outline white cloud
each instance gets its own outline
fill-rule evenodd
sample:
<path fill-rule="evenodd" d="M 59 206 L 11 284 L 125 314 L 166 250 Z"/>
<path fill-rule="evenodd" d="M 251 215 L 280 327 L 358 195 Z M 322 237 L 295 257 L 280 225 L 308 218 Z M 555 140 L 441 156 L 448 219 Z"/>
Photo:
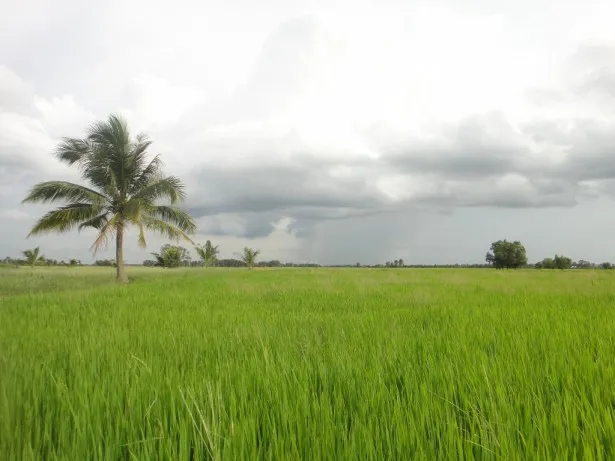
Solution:
<path fill-rule="evenodd" d="M 35 95 L 34 98 L 34 104 L 42 118 L 42 124 L 49 137 L 54 140 L 60 137 L 67 136 L 78 136 L 82 135 L 84 127 L 86 127 L 95 119 L 95 115 L 91 112 L 84 109 L 77 104 L 72 95 L 65 95 L 48 99 Z"/>

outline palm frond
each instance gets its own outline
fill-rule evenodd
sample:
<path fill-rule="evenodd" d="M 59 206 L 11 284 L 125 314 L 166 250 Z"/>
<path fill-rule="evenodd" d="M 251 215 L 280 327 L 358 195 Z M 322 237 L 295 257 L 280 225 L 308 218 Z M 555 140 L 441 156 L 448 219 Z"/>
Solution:
<path fill-rule="evenodd" d="M 156 155 L 145 168 L 143 168 L 138 178 L 134 182 L 131 186 L 129 193 L 132 195 L 139 192 L 149 184 L 153 184 L 157 180 L 161 178 L 162 170 L 163 163 L 159 155 Z"/>
<path fill-rule="evenodd" d="M 47 181 L 35 185 L 30 191 L 22 203 L 45 203 L 57 201 L 79 202 L 93 204 L 102 204 L 107 199 L 104 195 L 94 190 L 81 185 L 63 181 Z"/>
<path fill-rule="evenodd" d="M 144 186 L 139 190 L 135 191 L 131 199 L 147 201 L 153 203 L 157 200 L 168 198 L 172 205 L 185 199 L 184 185 L 180 179 L 174 176 L 169 176 L 165 178 L 156 178 L 151 182 Z"/>
<path fill-rule="evenodd" d="M 143 209 L 150 210 L 148 209 L 154 207 L 148 207 L 148 203 L 138 200 L 130 200 L 123 206 L 122 213 L 124 218 L 130 221 L 134 224 L 138 224 L 140 221 L 140 216 Z"/>
<path fill-rule="evenodd" d="M 88 140 L 65 137 L 56 148 L 54 154 L 59 160 L 70 165 L 82 162 L 91 151 L 92 145 Z"/>
<path fill-rule="evenodd" d="M 114 216 L 106 222 L 100 230 L 98 235 L 95 241 L 92 245 L 90 249 L 94 255 L 102 248 L 106 248 L 108 244 L 110 239 L 116 231 L 117 225 L 117 220 L 116 216 Z"/>
<path fill-rule="evenodd" d="M 93 218 L 83 222 L 79 225 L 78 230 L 80 231 L 88 227 L 96 229 L 100 231 L 106 224 L 108 222 L 109 212 L 106 211 L 101 214 Z"/>
<path fill-rule="evenodd" d="M 151 146 L 152 142 L 145 133 L 139 133 L 132 144 L 130 150 L 130 156 L 132 160 L 130 184 L 133 184 L 139 178 L 146 167 L 147 155 L 147 149 Z"/>
<path fill-rule="evenodd" d="M 43 215 L 28 234 L 28 237 L 48 232 L 55 231 L 59 233 L 68 231 L 84 221 L 90 220 L 96 216 L 100 211 L 99 207 L 90 204 L 80 203 L 73 203 L 66 206 L 60 207 Z"/>
<path fill-rule="evenodd" d="M 185 232 L 189 234 L 196 232 L 197 227 L 192 216 L 177 207 L 160 205 L 161 206 L 147 207 L 147 214 L 160 219 L 173 225 Z"/>
<path fill-rule="evenodd" d="M 141 222 L 144 227 L 149 230 L 163 235 L 172 240 L 178 240 L 183 239 L 193 244 L 194 243 L 186 232 L 176 226 L 156 217 L 147 215 L 143 215 L 141 218 Z"/>

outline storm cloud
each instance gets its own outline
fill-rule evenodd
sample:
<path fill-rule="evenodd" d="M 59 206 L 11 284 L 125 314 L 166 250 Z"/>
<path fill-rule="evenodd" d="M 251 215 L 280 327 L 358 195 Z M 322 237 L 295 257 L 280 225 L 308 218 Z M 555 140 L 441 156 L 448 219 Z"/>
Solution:
<path fill-rule="evenodd" d="M 615 260 L 615 245 L 581 224 L 590 221 L 599 228 L 615 230 L 615 219 L 610 211 L 615 173 L 615 33 L 606 18 L 615 16 L 611 2 L 570 2 L 554 14 L 547 2 L 471 2 L 462 7 L 454 2 L 371 5 L 367 2 L 315 2 L 308 8 L 297 2 L 268 1 L 256 10 L 252 4 L 238 0 L 222 8 L 187 0 L 170 5 L 113 1 L 97 9 L 86 8 L 71 0 L 51 3 L 41 0 L 25 4 L 12 1 L 0 22 L 0 255 L 17 255 L 21 249 L 40 243 L 51 257 L 88 259 L 89 235 L 49 236 L 30 242 L 24 236 L 44 207 L 20 205 L 28 188 L 37 181 L 56 178 L 79 181 L 78 173 L 56 162 L 51 154 L 60 136 L 80 136 L 91 122 L 112 112 L 123 112 L 136 132 L 144 129 L 154 141 L 152 153 L 161 153 L 168 172 L 179 175 L 187 183 L 187 208 L 199 223 L 198 241 L 210 238 L 220 243 L 223 256 L 230 256 L 247 244 L 262 247 L 263 257 L 334 263 L 372 263 L 400 257 L 409 262 L 480 262 L 492 239 L 523 238 L 533 260 L 557 252 L 584 259 Z M 164 240 L 153 236 L 149 250 L 138 250 L 135 239 L 126 251 L 130 262 L 140 262 Z M 546 238 L 554 222 L 561 222 L 557 238 Z"/>

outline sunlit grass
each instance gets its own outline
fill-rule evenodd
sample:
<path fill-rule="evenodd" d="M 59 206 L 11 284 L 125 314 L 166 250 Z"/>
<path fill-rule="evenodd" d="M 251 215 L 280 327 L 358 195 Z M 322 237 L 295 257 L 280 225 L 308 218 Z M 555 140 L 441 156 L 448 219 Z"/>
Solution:
<path fill-rule="evenodd" d="M 0 273 L 0 459 L 111 459 L 364 459 L 615 459 L 615 275 L 607 271 L 554 271 L 303 269 L 250 271 L 242 269 L 128 269 L 134 283 L 128 286 L 115 285 L 113 268 L 23 268 Z"/>

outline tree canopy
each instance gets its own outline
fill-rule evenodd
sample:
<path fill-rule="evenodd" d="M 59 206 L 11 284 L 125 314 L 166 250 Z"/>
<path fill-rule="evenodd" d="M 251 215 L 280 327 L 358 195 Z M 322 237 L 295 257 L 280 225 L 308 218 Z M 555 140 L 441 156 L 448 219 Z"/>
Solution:
<path fill-rule="evenodd" d="M 525 247 L 518 241 L 510 242 L 506 240 L 499 240 L 491 244 L 490 251 L 486 255 L 486 259 L 487 263 L 491 264 L 497 269 L 508 269 L 517 268 L 527 265 L 527 257 Z"/>
<path fill-rule="evenodd" d="M 167 244 L 162 246 L 159 253 L 151 253 L 156 259 L 154 266 L 169 268 L 174 268 L 189 264 L 190 260 L 190 257 L 187 249 L 181 246 Z"/>

